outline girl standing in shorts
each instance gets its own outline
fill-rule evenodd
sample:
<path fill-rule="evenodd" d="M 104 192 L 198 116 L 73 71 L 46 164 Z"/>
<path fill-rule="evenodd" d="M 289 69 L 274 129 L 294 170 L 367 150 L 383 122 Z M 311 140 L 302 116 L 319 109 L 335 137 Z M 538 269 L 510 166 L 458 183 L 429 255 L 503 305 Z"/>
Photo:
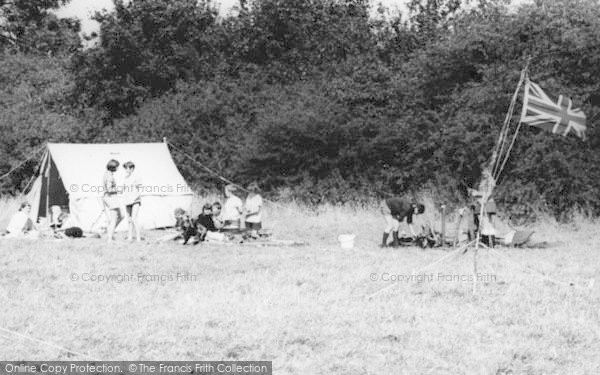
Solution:
<path fill-rule="evenodd" d="M 122 205 L 115 177 L 115 173 L 119 165 L 118 160 L 111 159 L 107 164 L 105 173 L 103 179 L 103 185 L 104 191 L 103 202 L 109 213 L 109 223 L 107 235 L 109 244 L 114 240 L 114 233 L 117 226 L 123 218 Z"/>
<path fill-rule="evenodd" d="M 134 162 L 128 161 L 123 165 L 125 172 L 123 191 L 123 197 L 128 223 L 128 235 L 127 240 L 131 242 L 134 230 L 135 232 L 137 242 L 141 242 L 141 229 L 138 220 L 138 215 L 141 204 L 142 185 L 136 173 L 134 173 L 135 167 Z"/>

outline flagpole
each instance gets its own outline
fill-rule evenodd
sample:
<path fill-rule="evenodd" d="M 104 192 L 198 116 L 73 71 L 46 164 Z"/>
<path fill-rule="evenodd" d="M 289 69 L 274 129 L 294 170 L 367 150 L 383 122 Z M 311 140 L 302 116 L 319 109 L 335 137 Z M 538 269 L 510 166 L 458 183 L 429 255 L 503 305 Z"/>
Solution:
<path fill-rule="evenodd" d="M 482 173 L 482 182 L 480 188 L 481 197 L 480 198 L 480 209 L 478 227 L 475 244 L 475 248 L 473 252 L 473 293 L 474 297 L 477 293 L 478 267 L 478 250 L 480 245 L 482 225 L 486 213 L 485 206 L 493 192 L 497 178 L 495 174 L 499 171 L 497 162 L 499 155 L 503 153 L 514 108 L 520 89 L 528 74 L 528 69 L 531 59 L 529 55 L 525 66 L 521 71 L 520 78 L 517 87 L 514 92 L 504 122 L 502 129 L 496 144 L 490 161 L 484 173 Z M 520 121 L 511 143 L 503 160 L 502 169 L 505 165 L 520 128 Z"/>
<path fill-rule="evenodd" d="M 504 148 L 506 144 L 506 140 L 508 135 L 508 130 L 514 109 L 515 104 L 521 87 L 527 75 L 529 65 L 531 60 L 531 56 L 529 56 L 525 66 L 521 71 L 520 78 L 517 86 L 513 94 L 504 122 L 501 132 L 493 152 L 492 156 L 490 160 L 490 166 L 492 169 L 492 175 L 495 175 L 497 173 L 498 165 L 496 162 L 499 156 L 504 152 Z"/>
<path fill-rule="evenodd" d="M 510 156 L 510 154 L 514 145 L 522 124 L 521 118 L 523 118 L 524 112 L 523 112 L 520 119 L 513 136 L 510 144 L 499 167 L 496 172 L 494 176 L 495 181 L 498 181 L 503 170 Z M 532 57 L 529 57 L 526 65 L 522 72 L 522 76 L 523 80 L 522 79 L 521 85 L 525 83 L 526 86 L 525 95 L 527 95 L 527 87 L 529 79 L 528 67 Z M 523 107 L 523 111 L 526 109 Z"/>

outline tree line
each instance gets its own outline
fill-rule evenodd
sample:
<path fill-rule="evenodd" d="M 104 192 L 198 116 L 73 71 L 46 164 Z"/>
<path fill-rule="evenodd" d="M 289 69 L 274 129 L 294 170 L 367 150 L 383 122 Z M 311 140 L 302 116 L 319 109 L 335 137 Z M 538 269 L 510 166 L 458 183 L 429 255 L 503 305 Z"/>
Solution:
<path fill-rule="evenodd" d="M 456 203 L 467 200 L 467 188 L 477 186 L 483 164 L 489 159 L 525 60 L 531 58 L 530 77 L 549 93 L 568 95 L 588 116 L 587 143 L 524 127 L 517 141 L 497 190 L 497 201 L 506 211 L 522 213 L 540 208 L 561 217 L 578 208 L 596 215 L 600 213 L 600 171 L 599 134 L 594 120 L 600 104 L 600 4 L 595 0 L 560 0 L 512 5 L 506 0 L 409 0 L 404 14 L 389 13 L 380 5 L 364 0 L 241 0 L 235 11 L 223 16 L 209 0 L 114 0 L 115 9 L 95 14 L 101 29 L 90 48 L 84 48 L 77 19 L 58 19 L 52 11 L 65 2 L 57 0 L 0 0 L 0 156 L 0 174 L 5 173 L 45 142 L 156 142 L 165 137 L 209 168 L 243 184 L 256 180 L 269 196 L 302 200 L 308 203 L 362 201 L 393 194 L 410 195 L 428 188 L 442 201 Z M 219 180 L 183 156 L 173 154 L 183 174 L 200 192 L 218 188 Z M 14 194 L 25 186 L 37 164 L 31 160 L 0 183 L 1 191 Z"/>

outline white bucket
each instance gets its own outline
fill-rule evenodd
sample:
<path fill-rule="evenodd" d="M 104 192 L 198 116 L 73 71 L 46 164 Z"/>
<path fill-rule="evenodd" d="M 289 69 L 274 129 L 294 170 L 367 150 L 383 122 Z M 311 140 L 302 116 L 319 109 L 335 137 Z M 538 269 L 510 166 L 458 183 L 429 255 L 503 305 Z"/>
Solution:
<path fill-rule="evenodd" d="M 342 249 L 352 249 L 354 246 L 355 237 L 357 237 L 353 234 L 343 234 L 338 236 L 338 240 Z"/>

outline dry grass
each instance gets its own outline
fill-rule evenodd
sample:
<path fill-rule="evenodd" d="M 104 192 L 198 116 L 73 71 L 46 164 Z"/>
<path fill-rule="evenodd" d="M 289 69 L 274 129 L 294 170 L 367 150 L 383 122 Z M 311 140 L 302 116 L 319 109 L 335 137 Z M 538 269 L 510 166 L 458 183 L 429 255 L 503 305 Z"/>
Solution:
<path fill-rule="evenodd" d="M 456 374 L 550 374 L 594 374 L 600 372 L 600 280 L 597 223 L 582 219 L 567 227 L 548 220 L 537 228 L 536 238 L 561 242 L 557 247 L 546 249 L 501 249 L 507 256 L 550 276 L 585 286 L 594 277 L 597 281 L 593 289 L 579 289 L 552 284 L 501 260 L 485 250 L 480 251 L 479 272 L 496 275 L 495 281 L 480 284 L 478 297 L 471 296 L 471 282 L 403 282 L 369 300 L 365 297 L 390 284 L 381 280 L 382 273 L 407 274 L 448 253 L 440 249 L 425 251 L 412 247 L 393 249 L 378 249 L 383 222 L 376 209 L 322 207 L 315 213 L 291 204 L 287 210 L 269 210 L 266 221 L 278 237 L 308 241 L 309 247 L 190 246 L 118 243 L 110 248 L 102 240 L 46 240 L 38 242 L 0 241 L 2 265 L 0 299 L 4 302 L 0 322 L 3 327 L 37 338 L 41 338 L 103 360 L 176 360 L 223 359 L 272 360 L 275 374 L 411 374 L 415 373 Z M 71 359 L 58 350 L 14 338 L 0 337 L 0 359 Z M 469 253 L 451 258 L 425 272 L 437 274 L 471 274 L 472 258 Z M 132 281 L 99 283 L 71 280 L 71 274 L 133 275 Z M 137 273 L 156 275 L 196 274 L 196 281 L 138 282 Z M 340 250 L 336 237 L 345 231 L 358 235 L 354 250 Z M 379 281 L 369 280 L 374 272 Z"/>

